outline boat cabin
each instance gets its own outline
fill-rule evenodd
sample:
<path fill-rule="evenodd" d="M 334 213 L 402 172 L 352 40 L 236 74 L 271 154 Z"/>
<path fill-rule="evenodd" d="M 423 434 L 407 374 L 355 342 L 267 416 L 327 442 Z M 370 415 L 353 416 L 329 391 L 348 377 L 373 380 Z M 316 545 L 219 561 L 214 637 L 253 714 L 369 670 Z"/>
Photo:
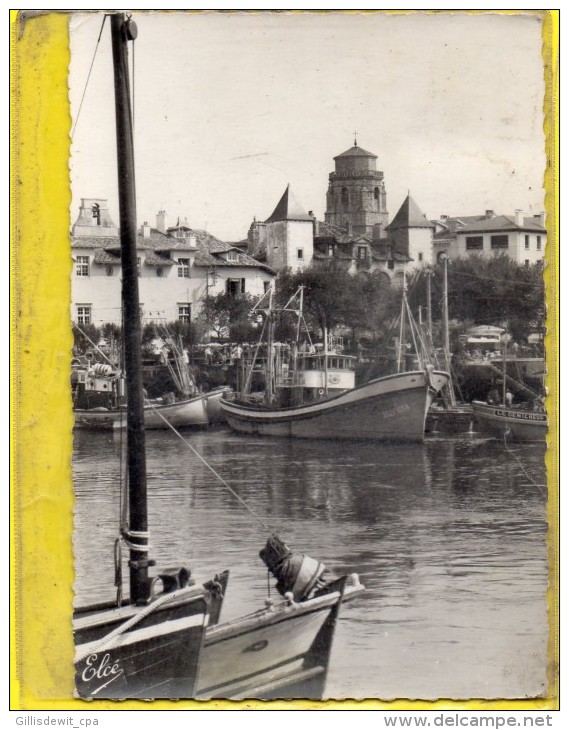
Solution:
<path fill-rule="evenodd" d="M 355 369 L 356 357 L 335 352 L 327 352 L 320 351 L 309 353 L 298 353 L 296 359 L 292 358 L 288 361 L 284 360 L 277 364 L 275 385 L 281 392 L 281 402 L 293 405 L 299 405 L 334 395 L 355 388 Z"/>

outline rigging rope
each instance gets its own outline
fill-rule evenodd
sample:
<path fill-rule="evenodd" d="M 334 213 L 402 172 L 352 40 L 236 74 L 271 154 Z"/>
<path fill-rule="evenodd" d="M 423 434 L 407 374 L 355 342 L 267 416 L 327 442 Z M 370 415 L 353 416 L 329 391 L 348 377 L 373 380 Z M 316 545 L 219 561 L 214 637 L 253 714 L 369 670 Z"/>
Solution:
<path fill-rule="evenodd" d="M 97 52 L 101 38 L 105 22 L 108 14 L 104 14 L 102 23 L 98 39 L 96 44 L 95 49 L 83 92 L 74 125 L 71 133 L 71 137 L 72 141 L 79 119 L 83 103 L 85 97 L 91 74 L 94 64 Z"/>
<path fill-rule="evenodd" d="M 527 478 L 533 485 L 537 487 L 542 496 L 546 496 L 545 492 L 543 487 L 547 485 L 542 485 L 538 483 L 531 477 L 526 469 L 523 464 L 512 449 L 508 447 L 507 440 L 509 429 L 506 429 L 503 434 L 504 446 L 506 450 L 516 461 Z"/>
<path fill-rule="evenodd" d="M 262 520 L 246 502 L 223 478 L 208 462 L 182 435 L 153 404 L 149 404 L 160 417 L 175 434 L 213 474 L 228 490 L 251 514 L 263 527 L 271 535 L 275 534 L 275 530 Z"/>

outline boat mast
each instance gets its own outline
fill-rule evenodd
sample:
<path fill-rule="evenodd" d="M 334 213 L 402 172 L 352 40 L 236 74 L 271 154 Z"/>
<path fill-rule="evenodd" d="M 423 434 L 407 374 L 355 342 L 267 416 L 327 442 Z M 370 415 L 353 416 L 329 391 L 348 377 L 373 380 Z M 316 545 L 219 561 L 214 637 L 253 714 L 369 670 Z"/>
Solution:
<path fill-rule="evenodd" d="M 442 257 L 443 261 L 443 335 L 444 339 L 443 344 L 447 372 L 451 375 L 451 362 L 450 351 L 449 328 L 448 297 L 448 256 L 444 253 Z M 456 406 L 456 400 L 451 378 L 448 384 L 448 389 L 451 406 Z"/>
<path fill-rule="evenodd" d="M 129 79 L 127 42 L 134 39 L 137 33 L 135 24 L 125 17 L 125 13 L 113 13 L 111 17 L 111 28 L 114 78 L 120 227 L 122 282 L 122 303 L 124 323 L 125 361 L 127 407 L 127 461 L 129 512 L 128 539 L 130 546 L 130 598 L 133 603 L 145 603 L 148 599 L 148 548 L 147 497 L 141 343 L 141 328 L 138 283 L 135 179 L 133 137 Z"/>

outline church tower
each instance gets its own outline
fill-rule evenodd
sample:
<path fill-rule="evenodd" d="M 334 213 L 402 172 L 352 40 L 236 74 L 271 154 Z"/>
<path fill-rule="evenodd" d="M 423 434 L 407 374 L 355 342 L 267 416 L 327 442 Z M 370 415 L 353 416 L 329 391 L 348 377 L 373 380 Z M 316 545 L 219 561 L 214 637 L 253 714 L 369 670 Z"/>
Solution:
<path fill-rule="evenodd" d="M 376 171 L 377 156 L 359 147 L 355 138 L 353 147 L 335 157 L 335 171 L 330 173 L 325 218 L 326 223 L 347 228 L 350 233 L 365 235 L 372 239 L 384 238 L 388 217 L 386 205 L 386 196 L 383 171 Z"/>

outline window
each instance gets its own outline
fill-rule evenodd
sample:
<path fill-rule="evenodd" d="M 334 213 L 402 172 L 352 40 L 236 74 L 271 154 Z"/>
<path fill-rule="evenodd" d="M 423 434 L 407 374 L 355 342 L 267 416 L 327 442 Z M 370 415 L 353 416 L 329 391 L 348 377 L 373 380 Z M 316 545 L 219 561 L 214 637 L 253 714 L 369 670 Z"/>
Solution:
<path fill-rule="evenodd" d="M 507 234 L 503 235 L 495 235 L 491 236 L 491 250 L 499 250 L 508 249 L 509 242 L 509 238 Z"/>
<path fill-rule="evenodd" d="M 270 288 L 271 284 L 271 282 L 269 281 L 264 281 L 263 283 L 263 287 L 264 293 L 268 292 Z"/>
<path fill-rule="evenodd" d="M 76 261 L 76 276 L 86 277 L 90 277 L 89 260 L 89 256 L 77 256 Z"/>
<path fill-rule="evenodd" d="M 525 241 L 525 248 L 527 251 L 530 247 L 530 236 L 526 234 L 524 237 Z"/>
<path fill-rule="evenodd" d="M 420 252 L 418 254 L 418 261 L 421 262 L 423 261 L 423 254 L 424 253 Z"/>
<path fill-rule="evenodd" d="M 349 193 L 347 188 L 343 187 L 341 190 L 341 199 L 342 205 L 346 210 L 349 206 Z"/>
<path fill-rule="evenodd" d="M 96 224 L 100 226 L 100 208 L 99 206 L 96 202 L 92 207 L 92 217 L 96 220 Z"/>
<path fill-rule="evenodd" d="M 227 279 L 226 284 L 226 293 L 230 296 L 237 298 L 241 294 L 245 293 L 245 278 L 239 279 Z"/>
<path fill-rule="evenodd" d="M 238 259 L 238 255 L 236 251 L 228 251 L 226 255 L 226 260 L 229 261 L 237 261 Z"/>
<path fill-rule="evenodd" d="M 156 267 L 156 276 L 159 277 L 163 277 L 163 273 L 164 271 L 163 267 L 159 266 L 160 267 Z"/>
<path fill-rule="evenodd" d="M 525 263 L 525 267 L 528 268 L 530 264 L 530 262 L 527 258 L 524 263 Z"/>
<path fill-rule="evenodd" d="M 111 265 L 107 265 L 106 268 L 106 275 L 110 277 L 112 277 L 114 274 L 114 267 Z"/>
<path fill-rule="evenodd" d="M 365 260 L 367 257 L 367 247 L 365 246 L 358 246 L 357 249 L 357 258 L 360 260 Z"/>
<path fill-rule="evenodd" d="M 378 187 L 375 187 L 374 190 L 374 199 L 379 202 L 379 198 L 380 192 Z"/>
<path fill-rule="evenodd" d="M 189 323 L 191 319 L 191 305 L 188 303 L 178 303 L 178 320 L 181 322 Z"/>
<path fill-rule="evenodd" d="M 537 250 L 540 251 L 541 249 L 541 237 L 539 234 L 537 237 Z"/>
<path fill-rule="evenodd" d="M 394 268 L 394 260 L 389 260 L 387 266 L 389 270 L 393 270 Z"/>
<path fill-rule="evenodd" d="M 188 259 L 182 258 L 178 260 L 178 277 L 183 278 L 189 278 L 189 268 L 190 260 Z"/>
<path fill-rule="evenodd" d="M 483 236 L 466 236 L 466 251 L 475 250 L 483 250 Z"/>
<path fill-rule="evenodd" d="M 77 304 L 77 323 L 79 324 L 86 325 L 91 324 L 91 305 L 81 304 Z"/>
<path fill-rule="evenodd" d="M 330 243 L 329 245 L 328 243 L 328 257 L 333 257 L 334 253 L 334 244 Z"/>
<path fill-rule="evenodd" d="M 304 256 L 303 249 L 297 249 L 297 259 L 299 260 L 303 260 L 304 258 Z"/>

